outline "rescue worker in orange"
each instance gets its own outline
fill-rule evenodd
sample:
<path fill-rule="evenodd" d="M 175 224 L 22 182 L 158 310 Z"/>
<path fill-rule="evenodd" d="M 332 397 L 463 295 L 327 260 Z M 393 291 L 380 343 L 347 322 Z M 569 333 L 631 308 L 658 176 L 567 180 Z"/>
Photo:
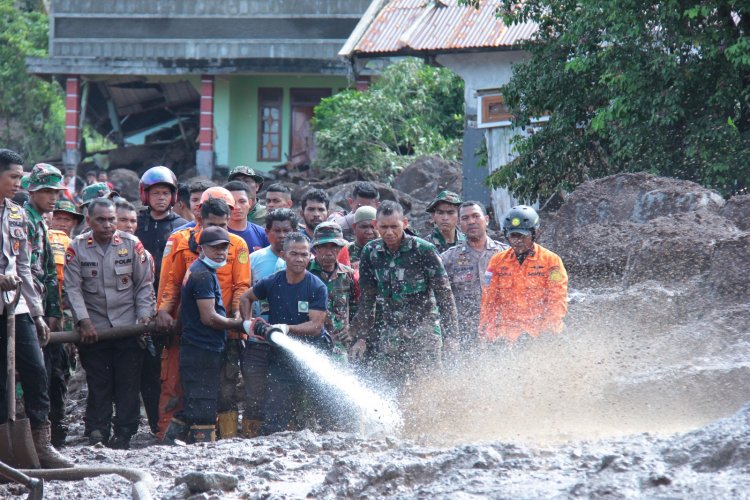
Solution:
<path fill-rule="evenodd" d="M 220 187 L 212 187 L 203 192 L 201 199 L 201 210 L 196 227 L 178 231 L 171 235 L 166 245 L 163 257 L 157 302 L 156 327 L 161 328 L 172 328 L 178 312 L 182 281 L 188 268 L 199 256 L 197 243 L 203 228 L 216 226 L 226 229 L 230 211 L 234 205 L 234 199 L 230 192 Z M 162 351 L 162 381 L 159 408 L 158 439 L 169 442 L 180 439 L 185 423 L 173 420 L 173 414 L 182 408 L 182 391 L 179 380 L 179 338 L 175 335 Z M 239 298 L 250 286 L 249 250 L 244 240 L 236 235 L 231 235 L 226 265 L 216 271 L 222 293 L 222 298 L 229 318 L 239 318 Z M 232 421 L 236 429 L 238 416 L 236 411 L 219 416 L 219 421 L 224 423 L 223 437 L 231 436 Z M 244 334 L 230 331 L 227 338 L 243 338 Z M 169 436 L 165 435 L 171 426 L 175 432 Z"/>
<path fill-rule="evenodd" d="M 543 334 L 557 334 L 563 331 L 563 320 L 567 312 L 567 290 L 568 276 L 560 256 L 535 243 L 537 229 L 540 225 L 539 217 L 535 210 L 528 206 L 521 205 L 512 208 L 503 219 L 503 230 L 511 248 L 493 256 L 489 263 L 485 274 L 480 315 L 480 334 L 487 342 L 504 341 L 512 344 L 527 337 L 535 338 Z"/>

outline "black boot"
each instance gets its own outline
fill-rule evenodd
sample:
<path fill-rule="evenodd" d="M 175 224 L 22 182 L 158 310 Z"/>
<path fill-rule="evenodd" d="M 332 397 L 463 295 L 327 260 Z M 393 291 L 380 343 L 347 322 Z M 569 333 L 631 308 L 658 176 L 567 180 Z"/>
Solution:
<path fill-rule="evenodd" d="M 177 441 L 186 442 L 190 428 L 187 423 L 175 417 L 173 417 L 163 439 L 163 444 L 174 445 L 178 444 Z"/>
<path fill-rule="evenodd" d="M 51 425 L 51 441 L 52 445 L 56 448 L 61 448 L 65 445 L 65 441 L 67 436 L 67 427 L 63 424 L 59 422 L 53 422 Z"/>
<path fill-rule="evenodd" d="M 126 450 L 130 449 L 130 442 L 131 436 L 121 435 L 115 434 L 110 440 L 108 444 L 108 448 L 119 450 Z"/>

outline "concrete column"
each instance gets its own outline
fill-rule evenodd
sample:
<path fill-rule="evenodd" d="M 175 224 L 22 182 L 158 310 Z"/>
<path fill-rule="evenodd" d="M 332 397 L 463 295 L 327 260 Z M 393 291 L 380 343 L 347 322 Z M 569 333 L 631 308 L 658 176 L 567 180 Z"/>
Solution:
<path fill-rule="evenodd" d="M 203 75 L 201 79 L 200 91 L 201 97 L 200 105 L 199 134 L 199 148 L 196 154 L 196 166 L 199 175 L 204 176 L 210 179 L 213 176 L 215 163 L 214 142 L 214 76 L 210 75 Z"/>
<path fill-rule="evenodd" d="M 358 91 L 363 92 L 368 90 L 371 83 L 371 77 L 368 75 L 357 75 L 355 84 Z"/>
<path fill-rule="evenodd" d="M 66 88 L 65 111 L 65 151 L 63 157 L 63 163 L 65 167 L 77 167 L 81 160 L 80 146 L 81 138 L 81 130 L 79 125 L 80 105 L 80 78 L 76 75 L 69 75 L 66 79 L 65 88 Z"/>

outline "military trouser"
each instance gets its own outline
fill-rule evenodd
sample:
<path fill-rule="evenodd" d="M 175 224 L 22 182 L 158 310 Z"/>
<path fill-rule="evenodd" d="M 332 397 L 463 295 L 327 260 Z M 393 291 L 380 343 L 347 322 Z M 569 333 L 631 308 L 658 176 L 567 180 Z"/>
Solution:
<path fill-rule="evenodd" d="M 50 402 L 50 408 L 49 419 L 52 425 L 53 432 L 62 432 L 64 435 L 64 421 L 66 412 L 67 387 L 71 373 L 71 365 L 68 354 L 64 344 L 60 343 L 56 344 L 49 344 L 43 348 L 43 352 L 48 382 L 48 391 Z"/>
<path fill-rule="evenodd" d="M 248 341 L 242 354 L 241 361 L 242 376 L 244 380 L 245 400 L 245 407 L 243 419 L 254 420 L 260 421 L 264 420 L 264 406 L 267 398 L 269 369 L 269 357 L 271 346 L 266 343 Z"/>
<path fill-rule="evenodd" d="M 184 409 L 174 416 L 189 425 L 215 425 L 217 412 L 217 402 L 219 389 L 221 365 L 223 353 L 212 351 L 195 346 L 183 341 L 180 346 L 179 361 L 180 377 L 183 389 Z"/>
<path fill-rule="evenodd" d="M 146 413 L 150 429 L 155 435 L 158 430 L 159 410 L 159 401 L 161 389 L 161 357 L 162 345 L 153 343 L 149 338 L 149 344 L 148 348 L 145 352 L 140 384 L 140 393 Z"/>
<path fill-rule="evenodd" d="M 369 367 L 373 370 L 383 379 L 400 391 L 414 378 L 427 371 L 441 367 L 442 337 L 430 331 L 420 331 L 416 336 L 382 339 L 378 343 L 378 350 L 373 352 L 369 362 Z"/>
<path fill-rule="evenodd" d="M 130 438 L 137 432 L 140 419 L 140 407 L 139 392 L 144 352 L 133 338 L 100 341 L 93 344 L 79 344 L 78 348 L 82 366 L 86 372 L 86 377 L 88 388 L 87 406 L 84 420 L 87 434 L 97 430 L 107 439 L 110 434 L 110 424 L 114 423 L 114 435 Z M 116 412 L 113 420 L 113 403 Z"/>
<path fill-rule="evenodd" d="M 36 329 L 29 314 L 19 314 L 15 316 L 16 367 L 24 394 L 24 407 L 32 428 L 37 428 L 47 423 L 50 406 L 47 376 L 42 351 L 38 341 Z M 0 317 L 0 422 L 4 423 L 8 420 L 6 394 L 7 358 L 7 316 L 4 312 Z"/>
<path fill-rule="evenodd" d="M 243 397 L 238 387 L 241 379 L 240 372 L 240 360 L 243 348 L 241 340 L 235 339 L 228 339 L 222 357 L 222 361 L 220 375 L 220 385 L 217 406 L 219 413 L 238 410 L 238 401 Z"/>

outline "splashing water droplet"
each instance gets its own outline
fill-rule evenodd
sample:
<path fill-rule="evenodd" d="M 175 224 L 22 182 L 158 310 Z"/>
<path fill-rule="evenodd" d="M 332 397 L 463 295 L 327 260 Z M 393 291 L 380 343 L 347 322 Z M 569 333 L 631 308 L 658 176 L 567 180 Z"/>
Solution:
<path fill-rule="evenodd" d="M 361 420 L 361 430 L 365 435 L 378 434 L 391 434 L 398 433 L 403 425 L 402 415 L 394 400 L 379 393 L 372 389 L 345 365 L 338 365 L 325 354 L 313 347 L 282 333 L 272 332 L 270 338 L 271 342 L 290 353 L 302 368 L 313 374 L 320 384 L 332 388 L 336 394 L 332 394 L 328 397 L 343 395 L 351 405 L 359 411 Z"/>

